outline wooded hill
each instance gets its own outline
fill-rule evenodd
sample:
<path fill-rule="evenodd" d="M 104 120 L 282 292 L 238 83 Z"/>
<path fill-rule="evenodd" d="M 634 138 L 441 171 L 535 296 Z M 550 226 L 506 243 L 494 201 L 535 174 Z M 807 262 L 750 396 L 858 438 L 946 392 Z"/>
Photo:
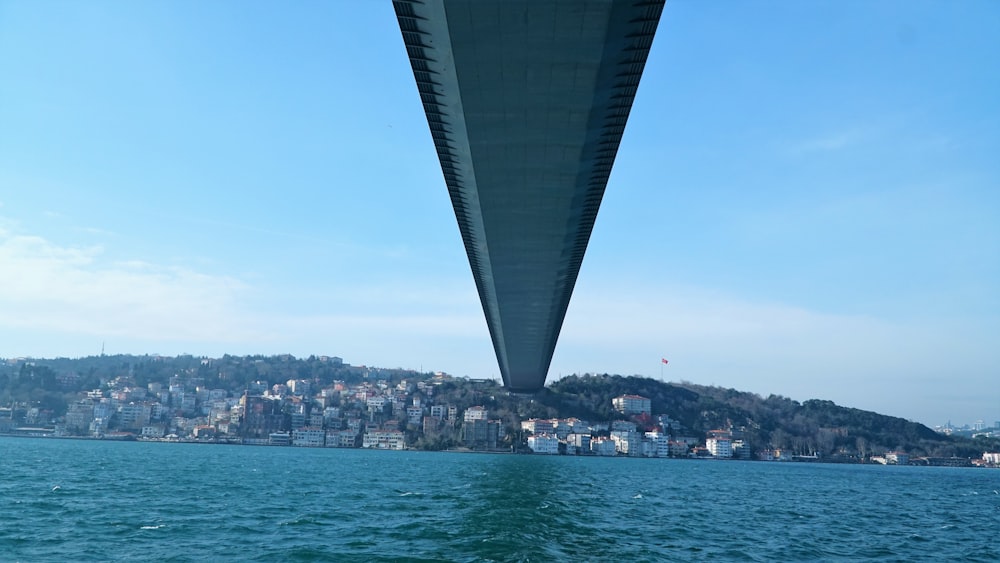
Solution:
<path fill-rule="evenodd" d="M 971 439 L 941 435 L 919 423 L 867 411 L 839 406 L 830 401 L 808 400 L 801 403 L 778 395 L 765 397 L 735 390 L 684 383 L 669 383 L 644 377 L 605 375 L 565 376 L 534 396 L 512 395 L 496 382 L 454 378 L 436 379 L 433 396 L 422 396 L 423 404 L 452 404 L 462 409 L 481 404 L 489 409 L 491 418 L 500 418 L 515 434 L 525 418 L 578 418 L 597 423 L 626 418 L 612 409 L 612 398 L 630 393 L 650 398 L 653 415 L 666 415 L 675 421 L 670 430 L 675 437 L 688 436 L 703 440 L 708 430 L 730 428 L 755 451 L 767 448 L 783 448 L 798 454 L 815 454 L 845 460 L 900 449 L 915 457 L 980 457 L 984 451 L 1000 451 L 1000 439 Z M 280 356 L 227 356 L 210 360 L 189 356 L 168 357 L 123 355 L 67 359 L 34 359 L 0 363 L 0 407 L 37 407 L 48 410 L 56 417 L 65 415 L 67 405 L 85 392 L 122 377 L 141 387 L 154 382 L 166 385 L 173 376 L 209 389 L 222 388 L 238 397 L 251 381 L 262 380 L 277 383 L 292 379 L 310 380 L 314 389 L 322 389 L 336 380 L 351 383 L 367 382 L 432 381 L 434 375 L 410 370 L 352 366 L 329 358 Z M 641 425 L 651 429 L 655 421 L 649 416 L 635 420 Z"/>
<path fill-rule="evenodd" d="M 837 405 L 831 401 L 808 400 L 801 403 L 778 395 L 764 397 L 751 393 L 717 387 L 709 387 L 687 383 L 668 383 L 643 377 L 608 375 L 592 376 L 568 376 L 553 383 L 540 401 L 581 418 L 600 420 L 614 417 L 610 399 L 625 394 L 635 394 L 650 398 L 653 414 L 665 414 L 679 422 L 673 433 L 703 438 L 708 430 L 731 427 L 749 441 L 754 451 L 768 447 L 789 449 L 798 454 L 818 453 L 824 456 L 850 456 L 878 454 L 897 449 L 905 451 L 914 456 L 951 457 L 980 457 L 983 451 L 1000 447 L 1000 440 L 983 438 L 975 440 L 945 436 L 921 424 L 904 419 Z"/>

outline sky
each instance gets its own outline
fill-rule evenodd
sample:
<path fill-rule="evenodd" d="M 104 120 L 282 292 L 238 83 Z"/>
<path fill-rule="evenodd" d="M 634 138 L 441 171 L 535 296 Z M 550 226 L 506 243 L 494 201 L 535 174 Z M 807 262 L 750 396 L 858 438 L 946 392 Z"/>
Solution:
<path fill-rule="evenodd" d="M 500 377 L 496 358 L 390 1 L 281 2 L 137 2 L 0 0 L 0 357 L 78 357 L 105 353 L 217 356 L 252 354 L 335 355 L 354 365 L 409 368 L 486 378 Z M 574 373 L 634 374 L 808 400 L 816 398 L 932 424 L 1000 421 L 1000 33 L 1000 3 L 988 0 L 950 1 L 709 2 L 667 1 L 549 372 L 549 381 Z"/>

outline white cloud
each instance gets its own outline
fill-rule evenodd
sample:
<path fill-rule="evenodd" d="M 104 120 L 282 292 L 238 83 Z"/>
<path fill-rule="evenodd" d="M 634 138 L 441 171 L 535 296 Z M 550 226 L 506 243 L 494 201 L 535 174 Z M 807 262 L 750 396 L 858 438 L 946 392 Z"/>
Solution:
<path fill-rule="evenodd" d="M 265 293 L 231 277 L 204 274 L 193 269 L 164 266 L 147 260 L 109 261 L 102 246 L 66 246 L 13 229 L 0 233 L 0 343 L 0 354 L 48 356 L 95 354 L 101 342 L 107 340 L 113 352 L 215 355 L 226 353 L 335 353 L 363 363 L 409 367 L 425 364 L 430 368 L 474 374 L 495 368 L 489 337 L 473 284 L 464 282 L 461 288 L 439 285 L 420 285 L 410 280 L 393 280 L 379 285 L 337 286 L 332 282 L 321 290 L 308 284 Z"/>
<path fill-rule="evenodd" d="M 261 337 L 243 323 L 245 315 L 240 312 L 239 301 L 248 288 L 236 279 L 202 274 L 188 269 L 165 267 L 143 262 L 110 263 L 102 258 L 103 250 L 100 246 L 83 247 L 61 246 L 41 237 L 0 232 L 0 259 L 4 272 L 0 279 L 0 328 L 124 337 L 152 341 L 193 340 L 233 341 Z"/>

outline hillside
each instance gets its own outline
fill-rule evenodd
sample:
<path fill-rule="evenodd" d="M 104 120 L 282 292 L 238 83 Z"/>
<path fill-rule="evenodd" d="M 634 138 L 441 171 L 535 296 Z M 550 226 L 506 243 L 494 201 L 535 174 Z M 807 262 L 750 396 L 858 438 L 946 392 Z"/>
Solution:
<path fill-rule="evenodd" d="M 732 427 L 741 431 L 754 450 L 765 447 L 786 448 L 802 454 L 817 452 L 827 456 L 838 454 L 847 457 L 902 449 L 916 456 L 951 457 L 979 457 L 985 449 L 997 448 L 998 440 L 970 440 L 942 435 L 921 424 L 872 412 L 839 406 L 830 401 L 810 400 L 801 403 L 775 394 L 765 398 L 755 394 L 729 389 L 702 386 L 689 383 L 673 384 L 647 378 L 602 375 L 598 376 L 569 376 L 553 383 L 543 402 L 560 410 L 584 418 L 605 419 L 613 417 L 611 398 L 624 394 L 636 394 L 650 398 L 653 414 L 666 414 L 679 422 L 674 432 L 701 437 L 711 429 Z"/>
<path fill-rule="evenodd" d="M 817 453 L 828 459 L 851 460 L 900 448 L 914 456 L 951 457 L 980 457 L 985 450 L 1000 451 L 1000 440 L 970 439 L 941 435 L 923 425 L 895 417 L 841 406 L 822 400 L 795 401 L 778 395 L 765 397 L 732 389 L 672 383 L 636 376 L 604 375 L 567 376 L 532 396 L 510 394 L 495 382 L 442 377 L 410 370 L 352 366 L 336 358 L 319 357 L 299 358 L 284 356 L 226 356 L 217 359 L 150 356 L 104 356 L 75 359 L 37 359 L 0 362 L 0 409 L 25 417 L 34 409 L 38 421 L 56 422 L 66 416 L 68 406 L 93 389 L 129 386 L 144 389 L 152 383 L 165 388 L 174 380 L 192 389 L 216 389 L 236 398 L 256 382 L 281 383 L 290 380 L 306 380 L 315 391 L 340 383 L 384 382 L 392 387 L 404 380 L 425 383 L 428 392 L 416 392 L 428 404 L 455 405 L 460 411 L 479 404 L 488 408 L 491 418 L 499 418 L 516 435 L 521 421 L 530 418 L 577 418 L 597 423 L 625 418 L 612 409 L 612 398 L 630 393 L 651 399 L 652 415 L 665 415 L 671 418 L 670 431 L 674 437 L 688 436 L 702 441 L 712 429 L 730 429 L 753 449 L 780 448 L 804 455 Z M 634 419 L 641 426 L 652 428 L 656 422 L 651 416 Z M 434 447 L 448 447 L 451 442 L 442 438 Z"/>

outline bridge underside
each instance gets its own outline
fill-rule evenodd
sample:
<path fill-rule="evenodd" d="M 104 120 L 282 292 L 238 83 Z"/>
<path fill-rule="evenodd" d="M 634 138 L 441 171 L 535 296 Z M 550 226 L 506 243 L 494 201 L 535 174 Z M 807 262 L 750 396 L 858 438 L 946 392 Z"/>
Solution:
<path fill-rule="evenodd" d="M 528 392 L 542 388 L 660 15 L 664 0 L 396 0 L 394 6 L 483 307 L 505 385 L 512 390 Z"/>

